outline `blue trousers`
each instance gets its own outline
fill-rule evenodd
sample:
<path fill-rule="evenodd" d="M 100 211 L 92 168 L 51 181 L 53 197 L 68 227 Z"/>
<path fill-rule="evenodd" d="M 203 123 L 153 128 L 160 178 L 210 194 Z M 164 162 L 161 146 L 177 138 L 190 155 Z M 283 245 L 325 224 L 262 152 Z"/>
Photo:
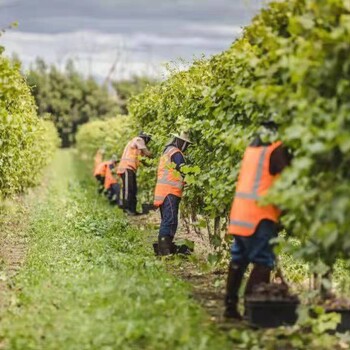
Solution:
<path fill-rule="evenodd" d="M 252 236 L 246 237 L 236 235 L 231 250 L 232 261 L 237 264 L 242 265 L 247 265 L 251 263 L 262 265 L 273 268 L 275 264 L 275 255 L 273 251 L 273 247 L 270 243 L 270 240 L 277 237 L 278 232 L 278 228 L 277 224 L 270 220 L 262 220 L 259 224 L 256 230 Z"/>
<path fill-rule="evenodd" d="M 163 203 L 160 207 L 161 217 L 161 223 L 159 233 L 159 237 L 168 236 L 174 237 L 178 226 L 178 215 L 181 198 L 171 194 L 166 196 L 166 197 Z"/>

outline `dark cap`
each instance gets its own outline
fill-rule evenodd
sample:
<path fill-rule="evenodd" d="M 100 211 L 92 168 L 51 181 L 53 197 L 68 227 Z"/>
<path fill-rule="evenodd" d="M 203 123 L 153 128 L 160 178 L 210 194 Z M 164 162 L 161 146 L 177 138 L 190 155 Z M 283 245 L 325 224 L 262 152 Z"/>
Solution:
<path fill-rule="evenodd" d="M 138 136 L 139 137 L 151 140 L 152 139 L 152 135 L 144 132 L 145 131 L 141 131 Z"/>
<path fill-rule="evenodd" d="M 276 123 L 272 120 L 267 120 L 269 121 L 264 121 L 259 124 L 267 129 L 272 130 L 278 130 L 278 124 Z"/>

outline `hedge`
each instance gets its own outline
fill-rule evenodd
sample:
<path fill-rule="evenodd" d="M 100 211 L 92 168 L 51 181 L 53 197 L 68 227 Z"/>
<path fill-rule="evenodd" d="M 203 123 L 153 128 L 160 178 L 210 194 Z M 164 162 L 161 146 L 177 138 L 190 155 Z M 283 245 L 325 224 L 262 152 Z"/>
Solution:
<path fill-rule="evenodd" d="M 292 165 L 283 175 L 270 194 L 270 200 L 285 211 L 283 222 L 290 233 L 299 238 L 303 242 L 299 254 L 305 258 L 313 260 L 321 258 L 327 265 L 332 265 L 337 257 L 350 257 L 350 184 L 350 4 L 348 0 L 289 0 L 280 2 L 272 2 L 255 17 L 239 39 L 226 51 L 207 60 L 199 60 L 187 71 L 172 73 L 169 79 L 134 98 L 129 109 L 135 124 L 135 130 L 142 128 L 154 134 L 153 148 L 159 156 L 170 133 L 182 129 L 191 131 L 194 145 L 189 152 L 189 161 L 193 165 L 192 172 L 187 177 L 187 187 L 183 210 L 201 214 L 205 217 L 226 217 L 233 197 L 237 175 L 243 151 L 260 127 L 262 121 L 273 120 L 279 124 L 278 135 L 263 135 L 268 139 L 279 138 L 289 147 L 294 157 Z M 145 183 L 154 181 L 154 172 Z"/>
<path fill-rule="evenodd" d="M 3 48 L 0 46 L 0 197 L 4 197 L 25 191 L 29 187 L 36 185 L 40 181 L 44 169 L 52 157 L 55 149 L 58 144 L 58 138 L 57 133 L 51 123 L 38 118 L 34 101 L 29 88 L 20 72 L 20 67 L 18 63 L 13 63 L 8 59 L 4 57 Z"/>

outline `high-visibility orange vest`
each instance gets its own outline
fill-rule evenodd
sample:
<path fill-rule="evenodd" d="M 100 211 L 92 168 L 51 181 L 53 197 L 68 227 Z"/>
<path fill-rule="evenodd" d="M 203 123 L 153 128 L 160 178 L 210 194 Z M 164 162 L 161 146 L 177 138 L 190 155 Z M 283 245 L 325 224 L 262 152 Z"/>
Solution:
<path fill-rule="evenodd" d="M 101 163 L 96 167 L 96 168 L 94 172 L 94 176 L 100 175 L 100 176 L 104 177 L 106 176 L 106 172 L 108 165 L 111 162 L 109 161 L 105 161 Z"/>
<path fill-rule="evenodd" d="M 174 147 L 169 147 L 164 153 L 161 158 L 159 163 L 157 177 L 157 182 L 155 192 L 154 205 L 158 207 L 158 206 L 162 205 L 167 195 L 172 194 L 176 196 L 181 198 L 182 196 L 184 184 L 183 178 L 179 172 L 174 168 L 174 163 L 172 163 L 171 158 L 173 155 L 179 152 L 182 153 L 178 148 Z"/>
<path fill-rule="evenodd" d="M 278 177 L 278 175 L 272 175 L 269 173 L 271 153 L 283 143 L 277 142 L 268 146 L 254 147 L 248 147 L 245 152 L 242 163 L 238 181 L 234 200 L 232 205 L 228 233 L 240 236 L 251 236 L 255 231 L 261 220 L 266 219 L 277 222 L 280 216 L 281 212 L 276 206 L 270 205 L 263 206 L 259 205 L 259 201 L 268 191 Z"/>
<path fill-rule="evenodd" d="M 97 168 L 100 163 L 102 163 L 103 159 L 103 154 L 100 149 L 96 153 L 95 157 L 94 158 L 94 170 L 95 172 Z"/>
<path fill-rule="evenodd" d="M 110 168 L 112 162 L 110 162 L 106 169 L 106 175 L 105 177 L 104 188 L 107 190 L 114 184 L 118 183 L 118 176 L 113 174 L 113 169 Z"/>
<path fill-rule="evenodd" d="M 133 145 L 138 138 L 139 137 L 136 137 L 130 141 L 126 146 L 123 153 L 122 158 L 119 164 L 117 171 L 118 174 L 123 174 L 127 168 L 131 170 L 136 171 L 139 165 L 140 161 L 139 159 L 141 155 L 141 150 L 135 147 L 133 147 Z"/>

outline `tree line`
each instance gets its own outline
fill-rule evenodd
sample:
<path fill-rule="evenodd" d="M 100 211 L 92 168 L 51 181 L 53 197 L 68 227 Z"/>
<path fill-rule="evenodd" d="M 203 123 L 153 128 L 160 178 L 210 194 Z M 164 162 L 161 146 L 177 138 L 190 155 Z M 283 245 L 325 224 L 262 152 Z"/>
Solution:
<path fill-rule="evenodd" d="M 52 121 L 56 126 L 62 142 L 62 147 L 69 147 L 75 143 L 75 136 L 79 126 L 90 121 L 105 120 L 114 117 L 118 114 L 128 114 L 128 109 L 127 105 L 130 97 L 135 94 L 142 92 L 146 86 L 155 83 L 151 78 L 134 76 L 127 80 L 114 81 L 109 85 L 99 83 L 93 76 L 85 76 L 77 70 L 72 60 L 68 61 L 64 69 L 60 70 L 55 64 L 49 65 L 43 60 L 39 58 L 36 61 L 25 74 L 28 84 L 35 99 L 39 115 L 44 118 Z"/>

